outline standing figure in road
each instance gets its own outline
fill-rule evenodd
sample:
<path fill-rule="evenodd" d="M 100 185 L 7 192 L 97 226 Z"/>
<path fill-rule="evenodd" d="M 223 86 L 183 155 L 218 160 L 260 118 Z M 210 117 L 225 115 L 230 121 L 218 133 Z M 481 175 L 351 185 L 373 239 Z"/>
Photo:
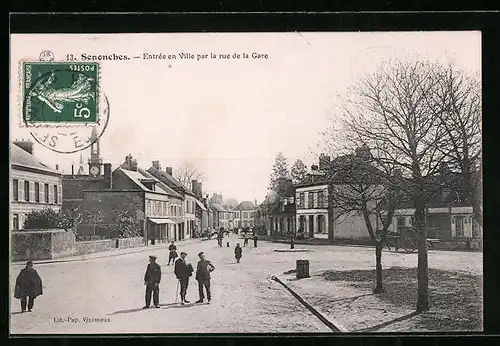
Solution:
<path fill-rule="evenodd" d="M 36 270 L 33 267 L 33 261 L 28 261 L 25 268 L 22 269 L 17 278 L 16 281 L 14 297 L 21 300 L 21 312 L 26 312 L 26 305 L 28 305 L 28 311 L 31 312 L 34 305 L 34 301 L 36 297 L 43 294 L 42 281 Z"/>
<path fill-rule="evenodd" d="M 257 234 L 254 234 L 253 239 L 255 249 L 257 246 L 258 237 Z"/>
<path fill-rule="evenodd" d="M 234 251 L 235 255 L 235 256 L 237 263 L 240 263 L 240 260 L 242 256 L 242 248 L 240 247 L 240 243 L 237 243 Z"/>
<path fill-rule="evenodd" d="M 191 264 L 188 264 L 185 259 L 188 253 L 182 252 L 181 251 L 180 258 L 176 260 L 175 264 L 174 273 L 179 281 L 180 283 L 180 288 L 181 304 L 184 305 L 184 303 L 191 303 L 186 298 L 187 289 L 189 282 L 189 278 L 192 274 L 194 270 Z"/>
<path fill-rule="evenodd" d="M 196 303 L 203 303 L 205 297 L 204 292 L 204 288 L 206 289 L 208 302 L 210 305 L 211 297 L 210 284 L 211 276 L 211 272 L 215 270 L 215 268 L 211 262 L 205 259 L 205 256 L 203 252 L 201 252 L 197 255 L 200 259 L 197 265 L 197 269 L 195 278 L 198 281 L 199 299 Z"/>
<path fill-rule="evenodd" d="M 244 245 L 242 246 L 246 247 L 248 244 L 249 238 L 246 232 L 245 231 L 243 238 L 244 236 Z"/>
<path fill-rule="evenodd" d="M 156 262 L 156 256 L 149 256 L 149 263 L 146 272 L 144 276 L 144 283 L 146 287 L 145 300 L 145 305 L 143 309 L 149 308 L 151 301 L 151 296 L 153 293 L 153 302 L 156 308 L 159 308 L 159 286 L 161 279 L 161 268 Z"/>
<path fill-rule="evenodd" d="M 167 265 L 170 265 L 170 262 L 175 263 L 175 259 L 178 257 L 177 252 L 177 248 L 173 240 L 172 242 L 168 249 L 169 249 L 169 260 Z"/>

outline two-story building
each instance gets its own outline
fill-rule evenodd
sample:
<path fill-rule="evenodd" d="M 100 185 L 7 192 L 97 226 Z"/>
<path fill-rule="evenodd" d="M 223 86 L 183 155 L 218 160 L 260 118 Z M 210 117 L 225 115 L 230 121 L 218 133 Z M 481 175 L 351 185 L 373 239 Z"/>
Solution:
<path fill-rule="evenodd" d="M 329 220 L 328 197 L 329 184 L 327 178 L 326 173 L 318 170 L 314 164 L 311 171 L 304 180 L 295 186 L 296 190 L 296 218 L 297 232 L 305 237 L 312 238 L 328 238 L 328 224 Z"/>
<path fill-rule="evenodd" d="M 234 214 L 234 228 L 246 228 L 248 227 L 253 228 L 255 225 L 255 219 L 257 208 L 251 201 L 243 201 L 236 206 L 233 210 Z"/>
<path fill-rule="evenodd" d="M 53 209 L 57 212 L 61 209 L 62 203 L 62 176 L 59 171 L 43 163 L 33 155 L 34 153 L 33 143 L 30 141 L 15 141 L 10 147 L 10 166 L 11 170 L 10 179 L 11 222 L 10 223 L 12 230 L 16 230 L 23 229 L 25 220 L 27 214 L 34 210 L 41 210 L 48 207 Z"/>
<path fill-rule="evenodd" d="M 121 165 L 111 173 L 109 165 L 105 167 L 103 183 L 107 184 L 107 187 L 101 186 L 83 191 L 83 197 L 82 210 L 90 210 L 99 209 L 103 211 L 103 224 L 112 224 L 116 222 L 117 213 L 126 211 L 142 224 L 143 237 L 151 244 L 163 242 L 182 240 L 186 239 L 184 232 L 183 203 L 182 196 L 164 184 L 146 171 L 139 168 L 137 162 L 129 155 Z"/>

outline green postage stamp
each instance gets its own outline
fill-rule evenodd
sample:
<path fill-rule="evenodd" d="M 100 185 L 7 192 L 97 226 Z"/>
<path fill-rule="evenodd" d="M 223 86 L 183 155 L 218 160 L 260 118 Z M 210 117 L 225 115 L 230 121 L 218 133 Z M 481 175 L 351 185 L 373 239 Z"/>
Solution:
<path fill-rule="evenodd" d="M 23 123 L 27 126 L 66 124 L 64 125 L 93 124 L 98 123 L 99 105 L 99 88 L 100 66 L 97 62 L 84 63 L 66 62 L 22 62 L 22 77 Z"/>

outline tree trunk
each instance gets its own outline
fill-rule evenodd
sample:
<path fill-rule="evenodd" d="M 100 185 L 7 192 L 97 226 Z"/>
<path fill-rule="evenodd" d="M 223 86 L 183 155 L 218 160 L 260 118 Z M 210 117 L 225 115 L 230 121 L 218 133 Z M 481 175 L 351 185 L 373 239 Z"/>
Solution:
<path fill-rule="evenodd" d="M 381 293 L 385 292 L 384 288 L 383 287 L 383 280 L 382 265 L 381 260 L 382 254 L 383 242 L 381 241 L 376 241 L 375 251 L 376 257 L 376 286 L 374 290 L 374 293 Z"/>
<path fill-rule="evenodd" d="M 428 280 L 428 263 L 427 244 L 425 222 L 425 205 L 424 201 L 423 190 L 420 190 L 417 194 L 415 204 L 415 215 L 417 238 L 418 257 L 417 280 L 418 281 L 417 302 L 416 311 L 420 312 L 429 310 Z"/>

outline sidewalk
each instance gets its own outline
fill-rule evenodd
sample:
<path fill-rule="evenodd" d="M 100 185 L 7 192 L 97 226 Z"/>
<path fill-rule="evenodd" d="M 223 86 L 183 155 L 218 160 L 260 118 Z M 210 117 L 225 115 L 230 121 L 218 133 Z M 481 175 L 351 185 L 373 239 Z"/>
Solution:
<path fill-rule="evenodd" d="M 101 258 L 117 256 L 144 251 L 153 251 L 157 249 L 166 248 L 171 244 L 169 243 L 158 244 L 138 247 L 130 248 L 118 249 L 109 251 L 93 253 L 84 255 L 80 255 L 64 257 L 50 260 L 35 260 L 36 265 L 67 262 L 82 261 Z M 176 242 L 176 244 L 188 244 L 193 243 L 200 240 L 200 238 L 194 238 Z M 26 261 L 19 261 L 15 262 L 11 262 L 11 266 L 24 266 L 26 263 Z"/>

